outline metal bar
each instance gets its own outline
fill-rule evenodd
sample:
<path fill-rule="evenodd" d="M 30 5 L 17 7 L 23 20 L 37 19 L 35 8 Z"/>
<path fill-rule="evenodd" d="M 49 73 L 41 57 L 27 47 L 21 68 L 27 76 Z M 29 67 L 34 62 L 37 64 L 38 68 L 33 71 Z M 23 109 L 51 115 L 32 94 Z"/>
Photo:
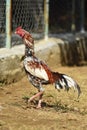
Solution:
<path fill-rule="evenodd" d="M 80 30 L 83 34 L 85 32 L 84 25 L 84 5 L 85 3 L 84 2 L 86 1 L 82 0 L 81 1 L 81 20 L 80 29 L 82 30 Z"/>
<path fill-rule="evenodd" d="M 11 0 L 6 0 L 6 48 L 11 48 Z"/>
<path fill-rule="evenodd" d="M 45 40 L 49 39 L 48 38 L 49 28 L 49 0 L 44 0 L 44 18 L 45 28 L 44 32 Z"/>
<path fill-rule="evenodd" d="M 72 0 L 72 23 L 71 28 L 72 32 L 75 32 L 76 28 L 75 23 L 75 0 Z"/>

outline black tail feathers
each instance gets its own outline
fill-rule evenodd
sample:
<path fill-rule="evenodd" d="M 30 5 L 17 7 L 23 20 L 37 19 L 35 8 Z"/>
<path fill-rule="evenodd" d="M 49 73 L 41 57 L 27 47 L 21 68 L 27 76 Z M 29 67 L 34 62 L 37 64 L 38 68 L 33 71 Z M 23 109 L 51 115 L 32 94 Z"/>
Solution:
<path fill-rule="evenodd" d="M 64 74 L 60 74 L 60 78 L 57 80 L 56 80 L 55 84 L 55 88 L 59 90 L 64 88 L 65 90 L 69 91 L 70 88 L 73 87 L 75 91 L 77 88 L 78 94 L 78 98 L 80 95 L 81 91 L 79 85 L 70 77 Z M 56 72 L 56 74 L 57 74 L 57 73 Z M 59 76 L 59 73 L 58 74 Z"/>

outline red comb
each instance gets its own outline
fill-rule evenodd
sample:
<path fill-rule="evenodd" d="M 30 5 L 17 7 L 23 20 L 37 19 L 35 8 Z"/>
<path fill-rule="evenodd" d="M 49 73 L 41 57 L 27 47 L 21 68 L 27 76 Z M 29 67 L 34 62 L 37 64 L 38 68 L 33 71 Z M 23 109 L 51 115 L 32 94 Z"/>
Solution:
<path fill-rule="evenodd" d="M 20 26 L 16 28 L 16 31 L 22 29 L 22 27 Z"/>

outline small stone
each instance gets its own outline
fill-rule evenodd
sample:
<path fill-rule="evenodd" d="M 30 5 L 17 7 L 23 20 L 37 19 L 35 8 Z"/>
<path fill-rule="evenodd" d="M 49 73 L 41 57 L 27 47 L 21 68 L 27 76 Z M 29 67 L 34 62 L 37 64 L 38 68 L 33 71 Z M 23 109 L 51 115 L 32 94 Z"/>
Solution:
<path fill-rule="evenodd" d="M 74 107 L 74 111 L 78 111 L 80 110 L 76 107 Z"/>
<path fill-rule="evenodd" d="M 0 112 L 3 108 L 0 104 Z"/>

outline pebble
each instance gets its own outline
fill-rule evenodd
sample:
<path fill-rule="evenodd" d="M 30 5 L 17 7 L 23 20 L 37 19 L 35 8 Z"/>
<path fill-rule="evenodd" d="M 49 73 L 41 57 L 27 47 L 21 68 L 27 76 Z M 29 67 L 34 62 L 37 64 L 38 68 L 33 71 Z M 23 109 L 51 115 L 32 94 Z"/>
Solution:
<path fill-rule="evenodd" d="M 0 112 L 3 108 L 0 104 Z"/>
<path fill-rule="evenodd" d="M 75 112 L 76 111 L 80 111 L 79 110 L 77 107 L 74 107 Z"/>

